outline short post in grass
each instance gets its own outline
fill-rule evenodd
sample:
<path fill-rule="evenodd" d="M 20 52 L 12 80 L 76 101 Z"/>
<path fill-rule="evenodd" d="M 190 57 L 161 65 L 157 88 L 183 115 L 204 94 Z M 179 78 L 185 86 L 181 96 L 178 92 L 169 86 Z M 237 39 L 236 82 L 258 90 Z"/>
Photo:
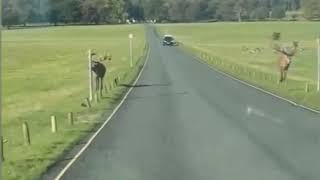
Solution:
<path fill-rule="evenodd" d="M 263 73 L 263 80 L 267 81 L 265 80 L 267 80 L 267 76 L 266 73 Z"/>
<path fill-rule="evenodd" d="M 22 125 L 23 134 L 24 144 L 26 145 L 30 145 L 31 143 L 30 134 L 29 127 L 27 122 L 24 122 Z"/>
<path fill-rule="evenodd" d="M 88 108 L 92 108 L 91 107 L 90 99 L 88 98 L 84 99 L 86 100 L 86 104 Z"/>
<path fill-rule="evenodd" d="M 90 48 L 88 51 L 88 69 L 89 85 L 89 100 L 92 101 L 93 99 L 93 74 L 91 69 L 92 65 L 92 53 Z"/>
<path fill-rule="evenodd" d="M 99 93 L 97 92 L 95 92 L 94 97 L 96 103 L 99 103 Z"/>
<path fill-rule="evenodd" d="M 109 81 L 107 81 L 107 88 L 110 93 L 112 89 L 111 90 L 111 85 Z"/>
<path fill-rule="evenodd" d="M 113 89 L 114 89 L 115 85 L 114 87 L 114 81 L 111 81 L 110 84 L 110 88 Z"/>
<path fill-rule="evenodd" d="M 305 84 L 305 92 L 308 93 L 310 89 L 309 88 L 309 83 L 307 81 Z"/>
<path fill-rule="evenodd" d="M 108 85 L 107 84 L 103 85 L 105 86 L 104 88 L 105 90 L 106 95 L 108 92 Z"/>
<path fill-rule="evenodd" d="M 260 75 L 261 76 L 261 80 L 264 80 L 264 73 L 262 71 Z"/>
<path fill-rule="evenodd" d="M 108 83 L 109 91 L 112 91 L 113 87 L 112 89 L 112 81 L 110 82 L 109 80 Z"/>
<path fill-rule="evenodd" d="M 74 119 L 73 112 L 69 112 L 68 115 L 68 119 L 69 125 L 72 125 L 70 126 L 74 125 Z"/>
<path fill-rule="evenodd" d="M 56 133 L 58 129 L 57 125 L 56 116 L 52 115 L 51 118 L 51 127 L 52 133 Z"/>
<path fill-rule="evenodd" d="M 133 35 L 131 32 L 129 35 L 129 44 L 130 58 L 130 66 L 132 69 L 133 65 Z"/>
<path fill-rule="evenodd" d="M 320 35 L 317 40 L 317 57 L 318 61 L 317 70 L 317 92 L 320 92 Z"/>
<path fill-rule="evenodd" d="M 2 135 L 1 138 L 1 158 L 3 163 L 5 161 L 4 154 L 4 141 Z"/>
<path fill-rule="evenodd" d="M 118 78 L 114 78 L 114 80 L 113 81 L 115 86 L 117 87 L 118 85 Z"/>

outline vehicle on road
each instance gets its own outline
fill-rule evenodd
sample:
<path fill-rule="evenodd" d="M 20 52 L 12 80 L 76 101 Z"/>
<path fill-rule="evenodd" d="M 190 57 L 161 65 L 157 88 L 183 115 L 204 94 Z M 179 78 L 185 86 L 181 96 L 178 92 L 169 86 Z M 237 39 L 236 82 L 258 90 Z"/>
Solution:
<path fill-rule="evenodd" d="M 164 34 L 163 41 L 163 46 L 177 46 L 178 44 L 175 40 L 173 36 L 171 35 L 166 34 L 165 36 Z"/>

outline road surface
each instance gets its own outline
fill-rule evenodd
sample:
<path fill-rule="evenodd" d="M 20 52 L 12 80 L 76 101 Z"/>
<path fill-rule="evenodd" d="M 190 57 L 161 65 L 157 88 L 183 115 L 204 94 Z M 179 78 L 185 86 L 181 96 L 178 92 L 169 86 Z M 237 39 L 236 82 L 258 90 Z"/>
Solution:
<path fill-rule="evenodd" d="M 147 35 L 150 43 L 150 58 L 136 86 L 120 109 L 90 146 L 63 176 L 62 180 L 320 180 L 320 115 L 296 107 L 264 93 L 244 85 L 218 73 L 176 48 L 163 46 L 151 27 L 148 27 Z"/>

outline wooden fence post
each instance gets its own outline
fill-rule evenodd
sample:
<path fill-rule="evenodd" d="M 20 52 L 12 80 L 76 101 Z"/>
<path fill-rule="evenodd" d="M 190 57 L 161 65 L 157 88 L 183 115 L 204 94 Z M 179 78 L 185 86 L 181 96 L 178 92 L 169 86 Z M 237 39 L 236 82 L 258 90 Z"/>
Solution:
<path fill-rule="evenodd" d="M 1 158 L 3 163 L 5 161 L 4 154 L 4 141 L 2 135 L 1 138 Z"/>
<path fill-rule="evenodd" d="M 74 125 L 74 121 L 73 112 L 69 112 L 68 115 L 68 120 L 70 125 Z"/>
<path fill-rule="evenodd" d="M 119 76 L 117 78 L 118 80 L 119 86 L 121 82 L 121 77 Z"/>
<path fill-rule="evenodd" d="M 51 125 L 52 133 L 56 133 L 57 131 L 57 124 L 56 117 L 55 116 L 51 116 Z"/>
<path fill-rule="evenodd" d="M 305 92 L 309 92 L 309 86 L 308 81 L 305 85 Z"/>
<path fill-rule="evenodd" d="M 92 58 L 91 60 L 92 53 L 91 49 L 89 49 L 88 54 L 88 70 L 89 86 L 89 100 L 92 101 L 93 99 L 93 73 L 91 67 L 92 69 Z"/>
<path fill-rule="evenodd" d="M 115 89 L 114 88 L 114 81 L 111 81 L 110 86 L 111 90 Z"/>
<path fill-rule="evenodd" d="M 31 143 L 30 134 L 29 127 L 27 122 L 24 122 L 22 126 L 23 132 L 24 144 L 26 145 L 30 145 Z"/>
<path fill-rule="evenodd" d="M 107 80 L 107 89 L 109 93 L 111 91 L 111 87 L 109 82 Z"/>
<path fill-rule="evenodd" d="M 96 103 L 99 103 L 99 97 L 98 92 L 95 92 L 94 97 Z"/>
<path fill-rule="evenodd" d="M 88 108 L 91 108 L 91 104 L 89 98 L 86 98 L 86 101 Z"/>
<path fill-rule="evenodd" d="M 118 79 L 116 78 L 115 77 L 114 82 L 114 83 L 117 88 L 118 84 Z"/>
<path fill-rule="evenodd" d="M 106 83 L 104 86 L 104 90 L 106 93 L 107 95 L 109 93 L 108 86 Z"/>

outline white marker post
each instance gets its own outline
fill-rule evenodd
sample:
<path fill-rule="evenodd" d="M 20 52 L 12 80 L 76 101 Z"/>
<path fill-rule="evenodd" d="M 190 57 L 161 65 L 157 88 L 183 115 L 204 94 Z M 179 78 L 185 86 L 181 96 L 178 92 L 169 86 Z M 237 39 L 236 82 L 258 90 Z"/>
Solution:
<path fill-rule="evenodd" d="M 91 54 L 91 49 L 89 49 L 88 54 L 88 69 L 89 85 L 89 100 L 92 101 L 93 99 L 93 79 L 92 79 L 93 77 L 91 67 L 92 67 Z"/>
<path fill-rule="evenodd" d="M 130 47 L 130 67 L 133 67 L 133 35 L 131 32 L 129 35 L 129 39 L 130 43 L 129 41 L 130 45 L 129 44 Z"/>
<path fill-rule="evenodd" d="M 317 57 L 318 61 L 317 68 L 317 75 L 318 73 L 317 78 L 317 92 L 319 92 L 320 90 L 320 35 L 317 40 Z"/>

